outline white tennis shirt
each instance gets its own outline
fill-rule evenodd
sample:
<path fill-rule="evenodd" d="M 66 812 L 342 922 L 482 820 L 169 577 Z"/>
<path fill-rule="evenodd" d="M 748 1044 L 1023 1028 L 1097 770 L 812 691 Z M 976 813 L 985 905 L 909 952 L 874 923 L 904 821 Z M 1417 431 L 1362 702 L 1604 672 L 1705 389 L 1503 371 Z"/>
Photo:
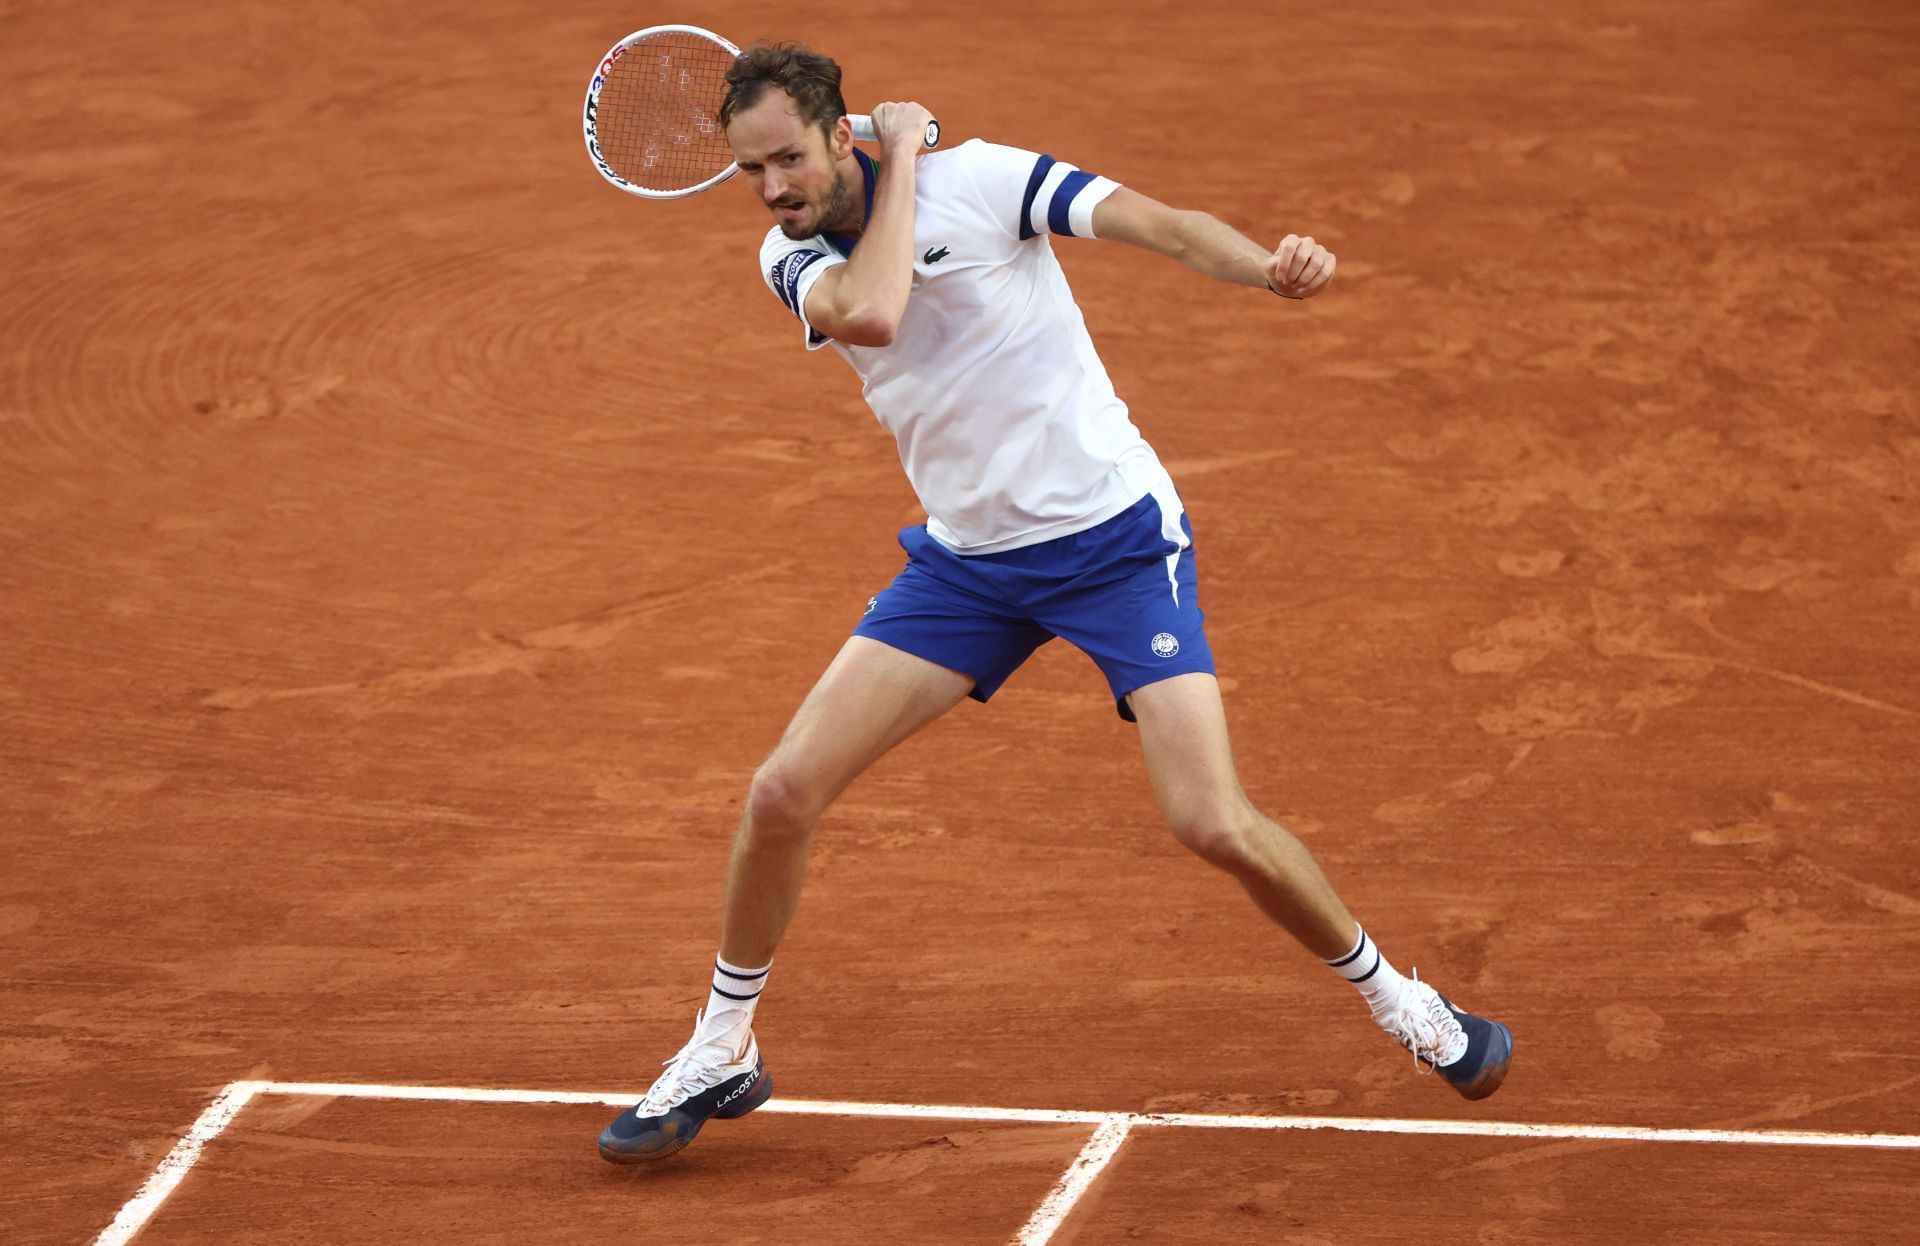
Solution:
<path fill-rule="evenodd" d="M 859 373 L 867 403 L 892 435 L 933 537 L 960 553 L 979 554 L 1013 549 L 1081 532 L 1115 516 L 1149 492 L 1175 497 L 1164 468 L 1132 422 L 1094 347 L 1046 235 L 1093 236 L 1091 213 L 1118 184 L 1032 152 L 975 140 L 917 158 L 913 288 L 891 346 L 865 347 L 831 341 L 813 328 L 806 315 L 807 296 L 823 272 L 845 260 L 859 240 L 831 234 L 795 242 L 773 227 L 761 247 L 760 266 L 768 285 L 801 320 L 808 350 L 829 344 Z M 876 165 L 857 151 L 871 213 Z"/>

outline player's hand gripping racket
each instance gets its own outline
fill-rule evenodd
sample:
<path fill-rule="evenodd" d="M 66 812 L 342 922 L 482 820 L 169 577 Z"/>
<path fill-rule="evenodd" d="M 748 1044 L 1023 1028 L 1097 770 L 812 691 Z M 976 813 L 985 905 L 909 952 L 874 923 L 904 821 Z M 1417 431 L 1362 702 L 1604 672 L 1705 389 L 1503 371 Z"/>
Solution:
<path fill-rule="evenodd" d="M 617 43 L 597 65 L 585 99 L 583 126 L 587 148 L 598 173 L 617 188 L 645 198 L 670 199 L 695 194 L 718 185 L 738 170 L 716 116 L 727 89 L 724 76 L 741 49 L 713 32 L 687 25 L 660 25 L 638 31 Z M 855 139 L 871 142 L 876 136 L 870 116 L 849 115 Z M 938 121 L 929 122 L 922 145 L 936 148 L 940 138 Z"/>

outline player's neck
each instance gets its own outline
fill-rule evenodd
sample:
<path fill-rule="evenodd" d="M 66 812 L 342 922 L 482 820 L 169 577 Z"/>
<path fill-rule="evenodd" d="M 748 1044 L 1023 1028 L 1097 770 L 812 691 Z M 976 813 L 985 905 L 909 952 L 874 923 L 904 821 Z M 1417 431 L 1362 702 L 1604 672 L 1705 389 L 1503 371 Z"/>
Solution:
<path fill-rule="evenodd" d="M 824 231 L 843 235 L 860 236 L 863 232 L 867 217 L 868 199 L 865 170 L 857 155 L 850 151 L 849 155 L 837 164 L 836 172 L 845 191 L 845 207 L 834 219 L 823 226 Z M 880 166 L 876 161 L 874 167 L 877 175 Z"/>

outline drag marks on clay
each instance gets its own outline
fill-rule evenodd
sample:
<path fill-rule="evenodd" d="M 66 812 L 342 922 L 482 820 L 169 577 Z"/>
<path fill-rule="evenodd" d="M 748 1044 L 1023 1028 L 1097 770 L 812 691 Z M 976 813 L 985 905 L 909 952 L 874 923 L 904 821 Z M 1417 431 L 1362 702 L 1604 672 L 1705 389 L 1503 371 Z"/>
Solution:
<path fill-rule="evenodd" d="M 312 464 L 330 488 L 345 483 L 384 510 L 393 506 L 390 481 L 365 479 L 394 458 L 437 471 L 493 446 L 499 473 L 548 479 L 608 469 L 609 452 L 581 433 L 611 429 L 624 440 L 659 441 L 668 417 L 711 410 L 716 381 L 703 366 L 651 348 L 649 324 L 618 300 L 603 299 L 591 274 L 525 260 L 497 232 L 479 247 L 424 247 L 409 229 L 444 230 L 445 220 L 396 224 L 386 207 L 375 220 L 366 205 L 310 222 L 297 240 L 286 225 L 267 230 L 242 199 L 203 204 L 189 215 L 206 237 L 143 239 L 140 280 L 78 279 L 49 258 L 21 276 L 0 311 L 0 335 L 20 351 L 34 383 L 19 403 L 23 420 L 0 436 L 28 452 L 4 455 L 5 465 L 141 478 L 163 456 L 176 470 L 272 450 L 264 440 L 233 441 L 281 422 L 297 423 L 314 452 L 300 466 L 298 493 L 310 492 Z M 653 383 L 637 399 L 620 360 L 649 357 Z M 539 407 L 526 403 L 529 375 L 539 376 Z M 584 366 L 552 367 L 554 358 L 583 359 Z M 644 252 L 627 263 L 646 267 Z"/>
<path fill-rule="evenodd" d="M 1449 660 L 1454 672 L 1470 676 L 1516 676 L 1557 658 L 1590 678 L 1534 679 L 1517 689 L 1508 703 L 1482 711 L 1477 720 L 1487 734 L 1510 739 L 1538 740 L 1561 736 L 1639 734 L 1655 714 L 1692 701 L 1714 671 L 1736 672 L 1776 681 L 1828 698 L 1902 718 L 1920 717 L 1914 709 L 1745 658 L 1690 651 L 1671 625 L 1680 623 L 1729 648 L 1754 648 L 1718 629 L 1710 612 L 1718 598 L 1697 593 L 1660 597 L 1594 589 L 1586 594 L 1586 610 L 1577 612 L 1568 601 L 1531 600 L 1518 613 L 1471 631 L 1471 643 L 1454 651 Z M 1613 667 L 1620 658 L 1658 664 L 1667 669 L 1635 677 L 1632 666 Z M 1590 655 L 1609 660 L 1598 667 L 1584 660 Z"/>
<path fill-rule="evenodd" d="M 1566 551 L 1558 549 L 1543 549 L 1538 551 L 1506 553 L 1499 556 L 1495 565 L 1501 573 L 1516 578 L 1533 579 L 1551 576 L 1565 565 L 1568 556 Z"/>
<path fill-rule="evenodd" d="M 1576 619 L 1559 602 L 1533 601 L 1526 604 L 1521 613 L 1473 630 L 1471 644 L 1454 651 L 1448 660 L 1455 672 L 1466 675 L 1485 674 L 1512 675 L 1528 670 L 1552 654 L 1574 649 L 1592 636 L 1592 618 Z"/>
<path fill-rule="evenodd" d="M 1920 1073 L 1880 1084 L 1818 1099 L 1803 1093 L 1790 1094 L 1767 1109 L 1717 1123 L 1713 1128 L 1718 1131 L 1748 1131 L 1763 1126 L 1788 1124 L 1860 1103 L 1888 1099 L 1920 1085 Z M 1544 1142 L 1496 1156 L 1443 1168 L 1440 1177 L 1479 1172 L 1518 1170 L 1549 1161 L 1593 1157 L 1597 1151 L 1617 1148 L 1622 1139 L 1605 1139 L 1592 1141 L 1572 1140 Z"/>
<path fill-rule="evenodd" d="M 270 1138 L 300 1127 L 339 1101 L 337 1097 L 266 1094 L 253 1099 L 243 1120 L 236 1122 L 232 1128 L 236 1136 L 245 1135 L 250 1141 Z M 254 1070 L 254 1076 L 248 1080 L 271 1082 L 270 1069 L 262 1068 Z"/>
<path fill-rule="evenodd" d="M 923 847 L 948 835 L 948 826 L 908 803 L 878 805 L 849 801 L 835 806 L 835 831 L 831 843 L 816 849 L 816 860 L 832 859 L 850 853 L 857 855 L 872 851 L 893 851 Z"/>
<path fill-rule="evenodd" d="M 1509 703 L 1482 711 L 1474 721 L 1488 735 L 1507 740 L 1533 742 L 1577 737 L 1606 738 L 1620 734 L 1626 722 L 1627 711 L 1600 690 L 1573 680 L 1540 680 L 1522 686 Z"/>
<path fill-rule="evenodd" d="M 1835 924 L 1836 911 L 1865 909 L 1905 919 L 1920 919 L 1920 898 L 1834 866 L 1795 846 L 1789 832 L 1772 819 L 1743 819 L 1688 832 L 1687 840 L 1694 848 L 1740 861 L 1752 871 L 1757 889 L 1730 908 L 1689 907 L 1679 913 L 1727 954 L 1746 960 L 1783 955 L 1803 957 L 1818 951 L 1845 956 L 1849 943 L 1843 927 Z M 1843 814 L 1828 811 L 1823 823 Z"/>
<path fill-rule="evenodd" d="M 39 923 L 41 912 L 37 905 L 23 903 L 0 905 L 0 937 L 8 937 L 26 932 Z"/>
<path fill-rule="evenodd" d="M 26 457 L 6 456 L 10 464 L 45 472 L 74 471 L 147 481 L 159 459 L 182 472 L 233 454 L 232 440 L 247 424 L 312 415 L 338 407 L 351 378 L 320 354 L 293 356 L 280 338 L 267 343 L 265 357 L 248 349 L 280 272 L 222 283 L 208 277 L 239 250 L 237 241 L 222 246 L 227 255 L 180 254 L 158 244 L 142 254 L 144 281 L 79 281 L 66 272 L 38 270 L 22 278 L 16 295 L 1 308 L 0 333 L 21 351 L 34 383 L 21 397 L 27 425 L 9 435 Z"/>
<path fill-rule="evenodd" d="M 874 463 L 862 465 L 845 464 L 814 467 L 802 474 L 800 478 L 769 493 L 765 500 L 770 511 L 777 513 L 808 509 L 828 500 L 854 500 L 891 490 L 899 469 L 895 463 Z"/>
<path fill-rule="evenodd" d="M 141 811 L 150 806 L 150 796 L 164 788 L 173 775 L 169 771 L 129 767 L 102 774 L 75 773 L 61 776 L 67 796 L 53 816 L 53 822 L 71 835 L 87 836 L 114 831 L 138 821 Z"/>
<path fill-rule="evenodd" d="M 1858 1086 L 1838 1094 L 1819 1097 L 1807 1092 L 1793 1092 L 1781 1097 L 1773 1106 L 1721 1122 L 1717 1127 L 1725 1129 L 1750 1129 L 1762 1126 L 1790 1124 L 1862 1103 L 1893 1100 L 1920 1085 L 1920 1072 L 1868 1086 Z"/>
<path fill-rule="evenodd" d="M 1216 625 L 1209 620 L 1208 629 L 1209 635 L 1216 639 L 1222 636 L 1244 631 L 1255 630 L 1263 632 L 1274 622 L 1291 617 L 1304 615 L 1320 607 L 1349 600 L 1364 593 L 1368 585 L 1351 585 L 1340 589 L 1288 604 L 1279 609 L 1243 616 Z"/>
<path fill-rule="evenodd" d="M 1288 447 L 1215 456 L 1168 459 L 1163 463 L 1167 470 L 1178 482 L 1274 461 L 1297 458 L 1299 452 Z"/>
<path fill-rule="evenodd" d="M 1319 374 L 1335 379 L 1374 383 L 1391 382 L 1397 379 L 1405 369 L 1401 364 L 1378 361 L 1338 359 L 1319 365 Z"/>
<path fill-rule="evenodd" d="M 1433 433 L 1390 437 L 1386 449 L 1402 462 L 1452 470 L 1465 479 L 1450 505 L 1457 518 L 1479 529 L 1572 533 L 1580 542 L 1523 540 L 1492 554 L 1493 569 L 1514 583 L 1510 614 L 1476 626 L 1448 658 L 1456 674 L 1508 680 L 1532 676 L 1478 716 L 1483 730 L 1509 740 L 1639 732 L 1660 712 L 1691 700 L 1715 673 L 1756 676 L 1877 712 L 1912 719 L 1914 706 L 1770 661 L 1767 643 L 1738 637 L 1718 623 L 1716 614 L 1734 610 L 1793 635 L 1795 607 L 1826 602 L 1869 575 L 1872 545 L 1891 531 L 1901 535 L 1882 593 L 1920 602 L 1911 578 L 1920 567 L 1912 514 L 1884 502 L 1906 488 L 1905 460 L 1882 445 L 1812 445 L 1779 418 L 1760 418 L 1730 433 L 1703 428 L 1633 430 L 1633 419 L 1604 447 L 1533 421 L 1455 420 Z M 1841 545 L 1815 544 L 1838 514 L 1862 530 Z M 1730 549 L 1722 534 L 1732 522 L 1745 528 Z M 1769 600 L 1781 605 L 1763 614 L 1756 607 Z"/>
<path fill-rule="evenodd" d="M 1753 663 L 1676 651 L 1646 649 L 1634 651 L 1634 656 L 1695 667 L 1702 665 L 1732 670 L 1784 683 L 1819 695 L 1906 719 L 1920 718 L 1918 711 L 1793 673 Z"/>
<path fill-rule="evenodd" d="M 794 564 L 785 560 L 677 589 L 651 594 L 515 637 L 482 633 L 483 645 L 462 651 L 436 666 L 405 669 L 367 680 L 278 689 L 248 686 L 218 690 L 199 702 L 210 709 L 245 710 L 281 701 L 339 697 L 366 710 L 458 681 L 514 673 L 535 677 L 546 661 L 559 654 L 596 651 L 612 643 L 639 622 L 685 604 L 785 573 Z"/>
<path fill-rule="evenodd" d="M 198 415 L 210 415 L 230 423 L 242 424 L 306 412 L 346 383 L 346 376 L 335 371 L 306 376 L 295 376 L 279 379 L 259 376 L 237 377 L 220 397 L 198 399 L 191 406 Z"/>
<path fill-rule="evenodd" d="M 1378 821 L 1397 826 L 1415 826 L 1429 824 L 1450 805 L 1473 800 L 1489 791 L 1497 782 L 1496 776 L 1483 772 L 1476 772 L 1448 782 L 1431 791 L 1399 798 L 1380 804 L 1371 814 Z"/>
<path fill-rule="evenodd" d="M 1779 591 L 1788 599 L 1799 600 L 1829 596 L 1840 589 L 1840 566 L 1835 560 L 1793 557 L 1785 540 L 1749 534 L 1740 540 L 1736 557 L 1714 568 L 1712 574 L 1719 583 L 1738 592 L 1761 594 Z"/>
<path fill-rule="evenodd" d="M 1729 826 L 1697 830 L 1690 833 L 1689 838 L 1692 843 L 1709 847 L 1758 845 L 1770 846 L 1776 843 L 1779 837 L 1775 829 L 1762 823 L 1742 822 Z"/>
<path fill-rule="evenodd" d="M 526 552 L 495 567 L 461 591 L 462 596 L 471 601 L 499 601 L 509 599 L 538 586 L 555 575 L 579 565 L 591 556 L 586 549 L 543 547 Z"/>
<path fill-rule="evenodd" d="M 1908 591 L 1908 604 L 1920 610 L 1920 541 L 1915 541 L 1897 560 L 1894 565 L 1894 574 L 1902 580 L 1911 582 Z"/>
<path fill-rule="evenodd" d="M 1778 863 L 1787 876 L 1817 888 L 1849 895 L 1855 900 L 1869 908 L 1906 917 L 1920 917 L 1920 899 L 1851 875 L 1815 860 L 1803 853 L 1791 853 Z"/>
<path fill-rule="evenodd" d="M 619 766 L 588 773 L 594 799 L 624 809 L 653 811 L 671 809 L 730 822 L 739 818 L 740 803 L 749 787 L 752 768 L 738 770 L 704 765 L 664 778 L 655 769 Z M 676 678 L 671 669 L 662 673 L 665 678 Z"/>
<path fill-rule="evenodd" d="M 485 677 L 512 671 L 532 676 L 537 656 L 525 646 L 506 640 L 488 637 L 488 644 L 461 652 L 439 666 L 398 671 L 370 680 L 277 689 L 249 686 L 219 690 L 202 698 L 200 705 L 223 710 L 249 710 L 265 704 L 302 699 L 339 697 L 354 700 L 370 698 L 377 702 L 401 699 L 462 679 Z"/>
<path fill-rule="evenodd" d="M 1607 1056 L 1613 1059 L 1646 1062 L 1659 1058 L 1663 1049 L 1665 1022 L 1660 1014 L 1641 1004 L 1624 1002 L 1606 1005 L 1595 1012 L 1595 1020 L 1605 1044 Z"/>
<path fill-rule="evenodd" d="M 1279 1089 L 1255 1095 L 1243 1092 L 1219 1092 L 1189 1093 L 1155 1096 L 1146 1100 L 1142 1109 L 1145 1113 L 1171 1115 L 1192 1114 L 1257 1116 L 1276 1107 L 1296 1113 L 1319 1113 L 1338 1106 L 1344 1097 L 1340 1089 L 1329 1087 L 1314 1088 Z M 1258 980 L 1250 980 L 1243 984 L 1249 990 L 1259 990 Z M 1223 988 L 1230 988 L 1230 984 L 1222 983 Z"/>

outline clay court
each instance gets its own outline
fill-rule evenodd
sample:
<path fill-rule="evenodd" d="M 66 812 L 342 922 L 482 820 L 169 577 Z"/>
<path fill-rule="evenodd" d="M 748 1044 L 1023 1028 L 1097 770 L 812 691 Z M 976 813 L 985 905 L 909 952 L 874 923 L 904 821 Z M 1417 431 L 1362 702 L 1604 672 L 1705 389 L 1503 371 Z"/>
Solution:
<path fill-rule="evenodd" d="M 0 658 L 0 1237 L 9 1243 L 167 1242 L 1891 1242 L 1920 1240 L 1920 357 L 1920 13 L 1881 2 L 1415 6 L 988 4 L 961 10 L 697 3 L 668 13 L 597 4 L 95 6 L 25 0 L 1 7 Z M 1307 842 L 1392 959 L 1514 1030 L 1517 1059 L 1498 1096 L 1468 1105 L 1372 1028 L 1356 998 L 1165 832 L 1133 738 L 1084 655 L 1050 644 L 987 706 L 967 703 L 863 777 L 820 828 L 807 894 L 756 1022 L 777 1099 L 665 1164 L 621 1170 L 594 1152 L 601 1125 L 648 1086 L 704 1001 L 727 845 L 751 772 L 901 556 L 894 531 L 924 517 L 844 362 L 812 353 L 753 267 L 767 214 L 744 187 L 648 204 L 603 185 L 584 156 L 577 113 L 594 58 L 632 28 L 669 20 L 814 44 L 846 65 L 850 105 L 923 100 L 947 130 L 1047 152 L 1270 240 L 1309 232 L 1340 256 L 1334 285 L 1305 305 L 1208 282 L 1163 259 L 1095 241 L 1055 243 L 1116 386 L 1184 493 L 1237 753 L 1252 798 Z"/>

